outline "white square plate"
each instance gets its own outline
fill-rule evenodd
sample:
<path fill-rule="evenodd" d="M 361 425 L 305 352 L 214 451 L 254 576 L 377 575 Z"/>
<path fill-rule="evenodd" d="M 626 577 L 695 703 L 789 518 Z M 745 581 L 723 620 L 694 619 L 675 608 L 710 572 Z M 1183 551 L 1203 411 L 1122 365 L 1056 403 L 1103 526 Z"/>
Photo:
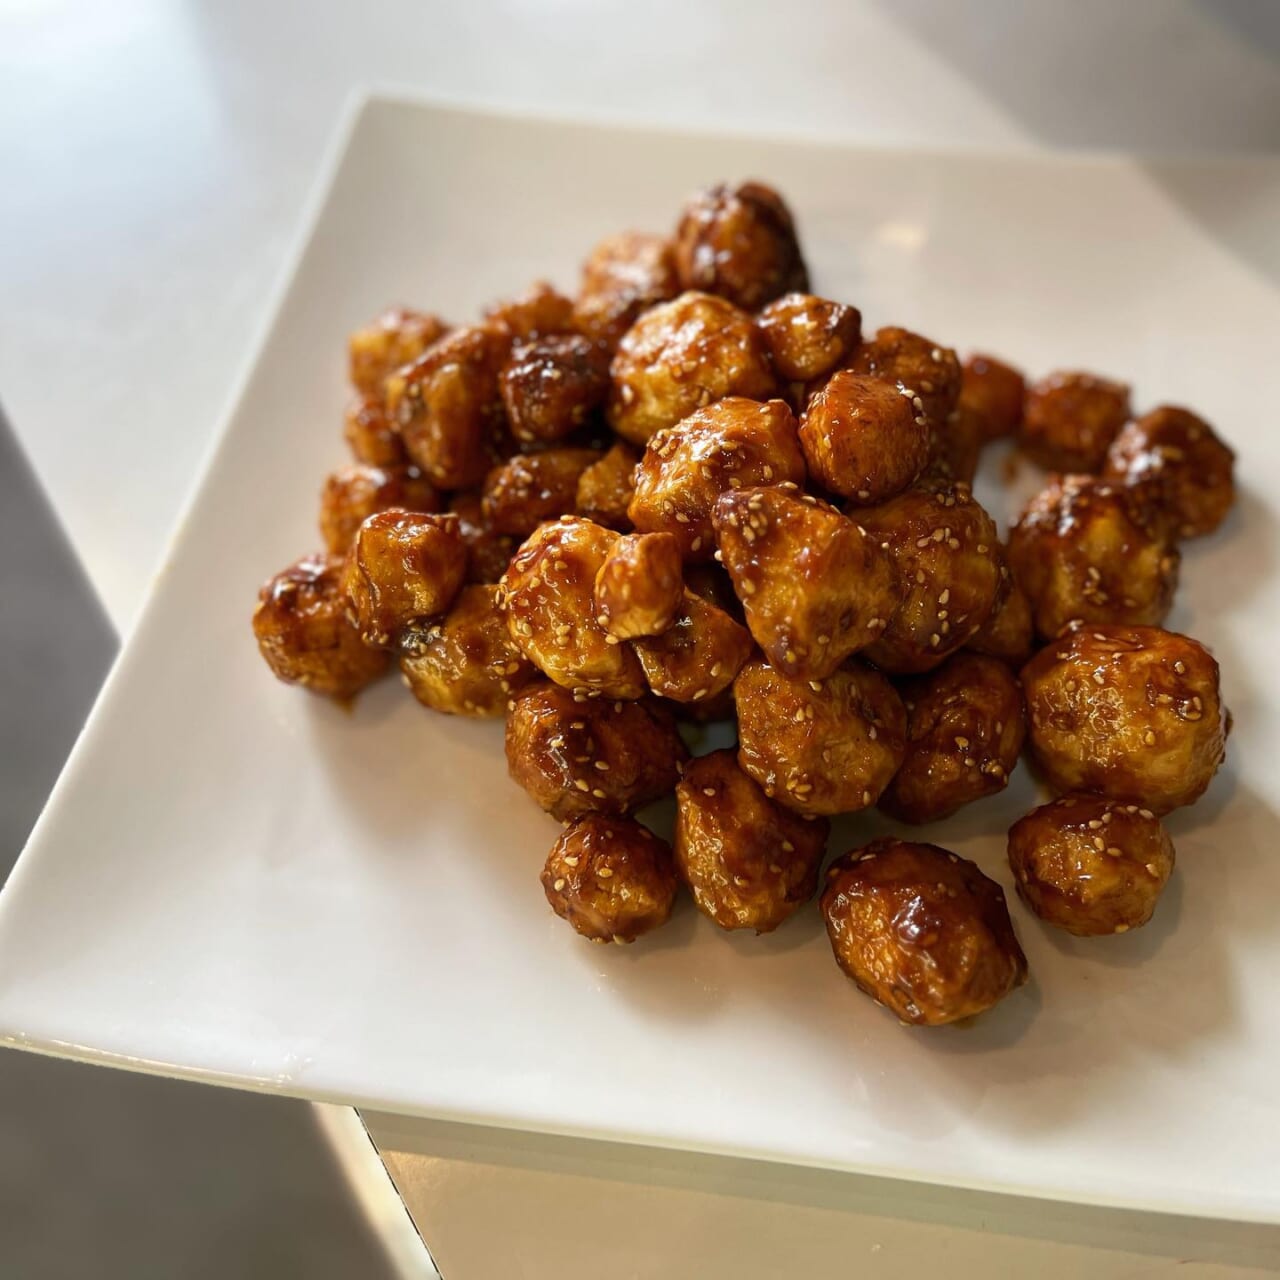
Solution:
<path fill-rule="evenodd" d="M 1279 450 L 1270 385 L 1280 354 L 1280 167 L 1265 160 L 1212 163 L 923 155 L 724 137 L 679 136 L 490 116 L 374 99 L 355 118 L 289 285 L 151 601 L 0 903 L 0 1031 L 9 1043 L 116 1065 L 397 1111 L 1105 1202 L 1280 1221 L 1276 1071 L 1280 1070 L 1280 861 L 1273 851 L 1280 737 L 1268 674 L 1276 665 Z M 459 318 L 543 275 L 572 288 L 579 259 L 598 236 L 623 226 L 666 228 L 687 191 L 724 176 L 772 180 L 796 208 L 817 290 L 858 303 L 870 326 L 897 321 L 957 345 L 1001 352 L 1035 372 L 1076 365 L 1133 379 L 1138 403 L 1185 402 L 1205 413 L 1241 451 L 1241 506 L 1220 536 L 1189 546 L 1174 625 L 1206 640 L 1220 656 L 1236 724 L 1228 765 L 1203 804 L 1172 819 L 1180 868 L 1152 926 L 1131 935 L 1089 942 L 1051 935 L 1014 904 L 1034 982 L 970 1028 L 910 1032 L 860 996 L 835 968 L 814 909 L 767 938 L 722 935 L 685 904 L 664 932 L 628 949 L 586 946 L 546 909 L 536 875 L 557 828 L 507 780 L 499 725 L 432 716 L 388 679 L 348 712 L 274 682 L 257 656 L 247 620 L 259 581 L 317 542 L 313 521 L 321 474 L 339 461 L 344 335 L 391 300 L 413 301 Z M 1006 794 L 925 833 L 972 857 L 1008 887 L 1002 833 L 1035 797 L 1024 772 Z M 867 818 L 843 826 L 840 848 L 881 829 Z"/>

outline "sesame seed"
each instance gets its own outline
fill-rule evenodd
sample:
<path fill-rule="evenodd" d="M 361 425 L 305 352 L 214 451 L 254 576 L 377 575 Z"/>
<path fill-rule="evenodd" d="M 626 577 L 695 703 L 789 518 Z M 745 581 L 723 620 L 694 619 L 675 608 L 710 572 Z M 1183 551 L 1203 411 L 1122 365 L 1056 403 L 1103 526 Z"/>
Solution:
<path fill-rule="evenodd" d="M 563 890 L 567 881 L 563 878 L 557 878 L 553 883 L 553 888 L 556 892 Z"/>
<path fill-rule="evenodd" d="M 716 796 L 716 790 L 712 787 L 705 787 L 701 790 L 705 796 L 712 797 Z"/>
<path fill-rule="evenodd" d="M 613 877 L 614 873 L 611 867 L 603 866 L 596 869 L 597 878 L 606 879 Z"/>

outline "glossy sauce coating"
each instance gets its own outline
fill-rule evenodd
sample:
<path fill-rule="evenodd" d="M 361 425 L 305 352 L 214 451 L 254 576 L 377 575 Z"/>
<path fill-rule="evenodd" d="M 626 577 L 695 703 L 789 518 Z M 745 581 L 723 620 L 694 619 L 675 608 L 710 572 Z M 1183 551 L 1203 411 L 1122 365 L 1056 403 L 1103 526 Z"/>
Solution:
<path fill-rule="evenodd" d="M 1029 387 L 1025 396 L 1023 421 L 1017 438 L 1024 453 L 1046 469 L 1076 473 L 1095 473 L 1101 470 L 1109 446 L 1130 415 L 1129 389 L 1126 385 L 1081 372 L 1057 372 Z"/>
<path fill-rule="evenodd" d="M 738 767 L 733 750 L 720 750 L 690 761 L 676 790 L 677 812 L 673 847 L 679 871 L 700 911 L 724 929 L 752 928 L 758 933 L 772 931 L 814 895 L 829 828 L 826 819 L 803 819 L 774 802 Z"/>
<path fill-rule="evenodd" d="M 970 802 L 1005 789 L 1020 754 L 1025 734 L 1025 711 L 1020 685 L 1008 667 L 997 659 L 961 651 L 932 672 L 903 681 L 898 687 L 907 712 L 907 746 L 903 762 L 880 800 L 880 809 L 902 821 L 919 824 L 942 820 Z"/>
<path fill-rule="evenodd" d="M 578 934 L 595 942 L 630 943 L 668 920 L 676 897 L 678 883 L 670 847 L 640 823 L 626 816 L 587 814 L 569 821 L 550 852 L 540 878 L 548 903 Z"/>
<path fill-rule="evenodd" d="M 735 677 L 754 649 L 750 634 L 727 613 L 690 591 L 685 590 L 671 626 L 660 635 L 635 639 L 632 643 L 650 688 L 655 694 L 679 703 L 697 703 L 714 700 L 731 686 Z"/>
<path fill-rule="evenodd" d="M 665 237 L 648 233 L 629 231 L 607 237 L 596 245 L 584 264 L 580 290 L 575 303 L 575 325 L 585 334 L 612 348 L 643 312 L 660 303 L 674 299 L 681 291 L 671 245 Z"/>
<path fill-rule="evenodd" d="M 959 648 L 986 622 L 1001 599 L 1007 574 L 994 522 L 965 486 L 939 483 L 915 487 L 882 505 L 857 511 L 856 518 L 889 555 L 904 602 L 866 656 L 886 671 L 905 674 L 930 670 Z"/>
<path fill-rule="evenodd" d="M 963 404 L 958 404 L 944 423 L 932 427 L 930 448 L 931 461 L 941 476 L 953 481 L 972 485 L 978 469 L 982 447 L 986 443 L 983 423 L 979 416 Z"/>
<path fill-rule="evenodd" d="M 543 673 L 565 688 L 586 690 L 613 698 L 639 698 L 647 691 L 639 660 L 628 646 L 604 631 L 595 620 L 594 585 L 597 574 L 618 540 L 618 534 L 578 517 L 567 517 L 540 527 L 518 550 L 502 579 L 504 607 L 512 640 Z"/>
<path fill-rule="evenodd" d="M 807 293 L 788 293 L 765 306 L 756 317 L 774 367 L 780 378 L 789 383 L 807 383 L 824 377 L 847 362 L 859 344 L 861 336 L 861 315 L 857 308 Z"/>
<path fill-rule="evenodd" d="M 372 397 L 358 396 L 350 401 L 344 415 L 344 438 L 356 462 L 378 467 L 399 467 L 407 463 L 407 455 L 398 433 L 386 414 L 382 396 L 380 392 Z"/>
<path fill-rule="evenodd" d="M 763 403 L 739 397 L 729 397 L 692 414 L 656 435 L 650 442 L 635 475 L 635 491 L 628 512 L 637 529 L 648 532 L 668 532 L 677 537 L 687 559 L 711 560 L 716 547 L 711 513 L 720 494 L 736 489 L 789 482 L 802 483 L 806 474 L 794 416 L 786 403 L 775 399 Z"/>
<path fill-rule="evenodd" d="M 850 366 L 855 373 L 868 375 L 911 390 L 921 401 L 920 409 L 935 424 L 943 424 L 957 405 L 961 382 L 960 364 L 954 350 L 944 347 L 921 335 L 900 327 L 890 326 L 878 329 L 873 340 L 864 344 L 857 352 Z"/>
<path fill-rule="evenodd" d="M 374 514 L 361 524 L 346 561 L 342 579 L 350 618 L 366 644 L 381 648 L 390 646 L 404 629 L 415 623 L 438 616 L 448 610 L 465 579 L 467 558 L 455 517 L 448 514 L 427 514 L 394 509 Z"/>
<path fill-rule="evenodd" d="M 829 815 L 866 809 L 875 803 L 903 761 L 905 751 L 906 715 L 901 699 L 885 677 L 854 658 L 822 682 L 786 676 L 759 659 L 746 663 L 733 686 L 739 721 L 739 764 L 770 797 L 796 812 L 809 815 Z"/>
<path fill-rule="evenodd" d="M 1204 647 L 1190 638 L 1153 627 L 1104 625 L 1083 627 L 1046 645 L 1021 672 L 1029 715 L 1029 742 L 1034 758 L 1050 783 L 1061 792 L 1089 791 L 1163 813 L 1194 802 L 1203 793 L 1224 758 L 1228 718 L 1220 697 L 1218 664 Z"/>
<path fill-rule="evenodd" d="M 1033 655 L 1036 645 L 1029 601 L 1016 580 L 1011 579 L 1004 594 L 987 620 L 970 638 L 965 647 L 978 653 L 995 657 L 1016 667 L 1020 667 Z"/>
<path fill-rule="evenodd" d="M 537 676 L 536 670 L 511 643 L 497 598 L 498 588 L 493 583 L 464 586 L 447 614 L 435 623 L 409 628 L 399 636 L 400 666 L 404 683 L 421 703 L 443 713 L 474 717 L 503 716 L 510 696 Z"/>
<path fill-rule="evenodd" d="M 1180 538 L 1203 536 L 1217 529 L 1235 502 L 1234 452 L 1219 438 L 1206 421 L 1185 409 L 1164 405 L 1124 427 L 1109 448 L 1104 472 L 1108 478 L 1135 488 L 1145 502 L 1162 510 L 1173 533 Z"/>
<path fill-rule="evenodd" d="M 677 616 L 684 591 L 679 543 L 671 534 L 626 534 L 615 543 L 597 574 L 594 586 L 595 621 L 608 633 L 621 639 L 660 635 L 671 627 Z"/>
<path fill-rule="evenodd" d="M 1080 792 L 1062 797 L 1031 812 L 1010 828 L 1007 853 L 1020 896 L 1041 920 L 1081 937 L 1125 933 L 1148 922 L 1174 867 L 1175 851 L 1169 836 L 1151 810 Z"/>
<path fill-rule="evenodd" d="M 301 685 L 309 691 L 341 700 L 349 699 L 386 670 L 388 655 L 365 646 L 346 616 L 346 602 L 341 586 L 342 558 L 337 556 L 320 554 L 304 557 L 271 579 L 261 587 L 251 624 L 262 656 L 279 680 Z"/>
<path fill-rule="evenodd" d="M 504 333 L 514 342 L 526 342 L 548 335 L 569 332 L 574 330 L 573 303 L 546 281 L 537 281 L 523 293 L 514 298 L 496 303 L 485 309 L 484 316 L 488 326 Z"/>
<path fill-rule="evenodd" d="M 561 821 L 589 812 L 627 813 L 673 790 L 688 754 L 669 711 L 654 700 L 616 701 L 579 695 L 542 680 L 517 693 L 508 710 L 505 746 L 510 775 L 545 810 Z"/>
<path fill-rule="evenodd" d="M 449 511 L 457 515 L 459 519 L 458 529 L 468 552 L 467 582 L 496 583 L 505 571 L 518 545 L 517 538 L 497 533 L 484 515 L 480 490 L 466 490 L 454 494 L 449 503 Z"/>
<path fill-rule="evenodd" d="M 575 505 L 579 479 L 586 468 L 602 458 L 600 452 L 592 449 L 559 447 L 528 454 L 516 454 L 489 472 L 482 489 L 482 509 L 489 526 L 496 532 L 523 538 L 528 536 L 542 523 L 572 511 Z"/>
<path fill-rule="evenodd" d="M 888 555 L 861 527 L 826 503 L 791 486 L 731 490 L 721 495 L 714 509 L 713 522 L 722 562 L 743 605 L 747 625 L 772 667 L 786 674 L 819 680 L 830 674 L 848 657 L 881 636 L 902 596 Z"/>
<path fill-rule="evenodd" d="M 350 547 L 360 526 L 367 517 L 377 512 L 393 508 L 428 512 L 438 510 L 440 498 L 436 490 L 416 468 L 404 466 L 386 467 L 359 464 L 338 469 L 326 478 L 320 500 L 319 529 L 330 553 L 341 554 Z"/>
<path fill-rule="evenodd" d="M 705 293 L 687 292 L 642 314 L 620 341 L 610 369 L 612 384 L 607 406 L 608 421 L 618 436 L 643 446 L 655 433 L 723 397 L 736 395 L 763 400 L 776 392 L 777 384 L 763 340 L 751 317 L 725 300 Z"/>
<path fill-rule="evenodd" d="M 609 353 L 603 345 L 579 334 L 553 334 L 516 346 L 500 375 L 499 386 L 510 429 L 516 440 L 526 444 L 561 440 L 583 426 L 594 412 L 603 406 L 609 387 Z"/>
<path fill-rule="evenodd" d="M 808 290 L 808 277 L 791 215 L 779 193 L 762 183 L 748 182 L 735 187 L 719 184 L 697 194 L 684 207 L 674 238 L 674 258 L 682 287 L 718 295 L 751 312 L 787 292 Z"/>
<path fill-rule="evenodd" d="M 962 366 L 959 407 L 973 414 L 981 425 L 983 441 L 988 441 L 1015 434 L 1021 425 L 1026 386 L 1023 375 L 1015 368 L 991 356 L 975 353 L 967 358 Z"/>
<path fill-rule="evenodd" d="M 385 379 L 399 367 L 414 360 L 449 331 L 448 325 L 437 316 L 401 307 L 388 309 L 370 325 L 353 333 L 349 339 L 349 368 L 352 385 L 364 396 L 381 397 Z"/>
<path fill-rule="evenodd" d="M 512 343 L 504 331 L 475 325 L 458 329 L 386 379 L 386 410 L 395 423 L 409 456 L 435 484 L 444 489 L 460 489 L 478 485 L 497 458 L 497 433 L 505 422 L 498 383 L 499 372 L 505 363 Z"/>
<path fill-rule="evenodd" d="M 632 528 L 628 508 L 635 491 L 635 471 L 641 455 L 634 447 L 622 441 L 616 441 L 607 452 L 580 475 L 576 495 L 576 513 L 612 529 L 625 532 Z"/>
<path fill-rule="evenodd" d="M 919 476 L 929 458 L 930 430 L 919 395 L 908 388 L 841 369 L 810 397 L 800 425 L 799 437 L 809 471 L 821 485 L 859 505 L 877 504 L 902 491 Z"/>
<path fill-rule="evenodd" d="M 836 961 L 859 988 L 907 1024 L 941 1025 L 984 1012 L 1027 980 L 1027 961 L 1014 933 L 1002 889 L 972 863 L 934 845 L 883 838 L 839 858 L 828 870 L 820 904 Z"/>
<path fill-rule="evenodd" d="M 1015 578 L 1027 595 L 1037 633 L 1048 639 L 1058 634 L 1071 622 L 1099 623 L 1160 624 L 1170 611 L 1178 580 L 1180 556 L 1151 517 L 1150 509 L 1131 491 L 1093 476 L 1053 477 L 1047 487 L 1028 504 L 1009 534 L 1008 561 Z"/>

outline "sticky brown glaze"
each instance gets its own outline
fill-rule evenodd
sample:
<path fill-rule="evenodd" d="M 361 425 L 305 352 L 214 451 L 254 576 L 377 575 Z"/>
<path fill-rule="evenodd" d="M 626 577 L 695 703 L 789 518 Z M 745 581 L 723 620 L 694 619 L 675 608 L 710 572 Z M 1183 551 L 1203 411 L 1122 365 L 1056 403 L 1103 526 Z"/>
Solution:
<path fill-rule="evenodd" d="M 574 331 L 573 303 L 546 281 L 538 281 L 522 294 L 514 298 L 493 304 L 485 309 L 484 316 L 487 325 L 506 334 L 513 342 L 525 342 L 549 335 Z"/>
<path fill-rule="evenodd" d="M 405 308 L 391 308 L 375 319 L 372 324 L 351 334 L 349 341 L 349 366 L 352 385 L 362 396 L 380 398 L 386 378 L 398 368 L 416 359 L 432 345 L 449 332 L 449 326 L 437 316 Z"/>
<path fill-rule="evenodd" d="M 918 824 L 941 820 L 969 803 L 1005 789 L 1021 751 L 1025 734 L 1025 708 L 1019 683 L 1008 667 L 997 659 L 961 651 L 935 671 L 903 681 L 898 688 L 907 712 L 906 757 L 880 800 L 880 809 L 901 821 Z"/>
<path fill-rule="evenodd" d="M 1175 847 L 1152 810 L 1087 794 L 1071 794 L 1036 809 L 1016 823 L 1009 832 L 1008 857 L 1021 898 L 1043 921 L 1081 937 L 1125 933 L 1148 922 L 1175 865 Z"/>
<path fill-rule="evenodd" d="M 739 723 L 739 765 L 775 800 L 800 814 L 829 815 L 866 809 L 875 803 L 903 761 L 905 750 L 906 714 L 900 698 L 885 676 L 853 658 L 822 682 L 787 676 L 758 659 L 745 664 L 733 685 Z"/>
<path fill-rule="evenodd" d="M 1013 367 L 991 356 L 975 353 L 967 358 L 962 368 L 958 406 L 973 415 L 981 425 L 981 437 L 984 442 L 1016 434 L 1021 425 L 1026 387 L 1023 374 Z"/>
<path fill-rule="evenodd" d="M 673 790 L 688 753 L 677 732 L 672 714 L 654 700 L 626 701 L 591 698 L 541 680 L 518 693 L 509 707 L 506 729 L 506 752 L 510 774 L 542 808 L 561 821 L 589 812 L 627 813 Z"/>
<path fill-rule="evenodd" d="M 772 931 L 814 895 L 829 828 L 827 819 L 803 819 L 768 798 L 758 785 L 739 768 L 733 750 L 720 750 L 691 761 L 676 789 L 677 810 L 674 840 L 675 858 L 681 877 L 688 886 L 699 911 L 726 930 L 749 928 L 761 933 Z"/>
<path fill-rule="evenodd" d="M 970 862 L 935 845 L 883 838 L 842 856 L 828 868 L 820 904 L 837 964 L 864 993 L 889 1009 L 905 1024 L 942 1025 L 975 1015 L 991 1007 L 1027 980 L 1027 963 L 1012 926 L 1002 889 Z"/>
<path fill-rule="evenodd" d="M 528 454 L 517 454 L 489 472 L 482 488 L 482 511 L 493 531 L 525 538 L 542 523 L 574 510 L 579 479 L 586 468 L 599 460 L 602 453 L 592 449 L 561 447 Z"/>
<path fill-rule="evenodd" d="M 320 498 L 319 527 L 324 542 L 331 553 L 341 554 L 350 547 L 360 526 L 367 517 L 377 512 L 393 508 L 430 512 L 438 509 L 441 501 L 438 492 L 417 468 L 404 466 L 380 467 L 363 463 L 338 469 L 327 477 Z"/>
<path fill-rule="evenodd" d="M 541 671 L 563 687 L 624 699 L 639 698 L 647 691 L 639 661 L 630 647 L 609 634 L 595 621 L 594 585 L 597 574 L 620 535 L 580 518 L 569 516 L 540 527 L 518 550 L 502 579 L 502 597 L 512 641 Z"/>
<path fill-rule="evenodd" d="M 809 400 L 801 420 L 799 439 L 809 471 L 824 488 L 862 506 L 880 503 L 902 491 L 919 476 L 929 459 L 930 433 L 928 420 L 916 403 L 921 397 L 908 388 L 840 369 Z"/>
<path fill-rule="evenodd" d="M 262 656 L 279 680 L 300 685 L 312 692 L 340 700 L 350 699 L 387 668 L 388 655 L 365 646 L 346 616 L 346 601 L 341 587 L 342 557 L 320 554 L 304 557 L 262 585 L 251 624 Z"/>
<path fill-rule="evenodd" d="M 848 361 L 861 340 L 861 315 L 857 308 L 810 294 L 793 292 L 785 295 L 768 304 L 756 317 L 775 369 L 782 380 L 789 383 L 806 383 L 825 377 Z"/>
<path fill-rule="evenodd" d="M 499 388 L 514 439 L 526 444 L 558 441 L 578 430 L 603 405 L 609 389 L 609 353 L 603 345 L 579 334 L 553 334 L 516 346 L 500 375 Z"/>
<path fill-rule="evenodd" d="M 587 814 L 570 821 L 550 851 L 540 878 L 548 903 L 578 934 L 595 942 L 630 943 L 668 920 L 676 897 L 678 884 L 671 847 L 634 819 L 616 815 Z"/>
<path fill-rule="evenodd" d="M 692 414 L 653 437 L 635 474 L 635 491 L 628 512 L 637 530 L 670 533 L 677 537 L 686 559 L 711 560 L 716 547 L 711 513 L 720 494 L 736 489 L 789 482 L 803 483 L 806 473 L 794 416 L 786 403 L 774 399 L 763 403 L 731 396 Z"/>
<path fill-rule="evenodd" d="M 480 490 L 468 490 L 455 493 L 449 502 L 449 510 L 459 517 L 458 530 L 468 552 L 467 581 L 475 583 L 496 583 L 505 571 L 518 545 L 517 538 L 497 533 L 484 515 Z"/>
<path fill-rule="evenodd" d="M 698 193 L 685 204 L 674 237 L 675 263 L 682 287 L 720 296 L 751 312 L 787 292 L 808 290 L 808 278 L 791 213 L 778 192 L 761 183 L 749 182 L 733 187 L 721 183 Z"/>
<path fill-rule="evenodd" d="M 599 570 L 594 585 L 595 620 L 609 634 L 622 639 L 660 635 L 671 627 L 679 611 L 684 590 L 679 543 L 671 534 L 629 534 L 618 539 Z"/>
<path fill-rule="evenodd" d="M 1164 405 L 1123 428 L 1109 447 L 1104 473 L 1108 478 L 1136 489 L 1144 503 L 1160 509 L 1176 537 L 1187 538 L 1209 534 L 1219 526 L 1235 502 L 1234 452 L 1219 438 L 1207 422 L 1185 409 Z"/>
<path fill-rule="evenodd" d="M 850 366 L 854 372 L 881 379 L 912 391 L 921 401 L 919 408 L 935 424 L 943 424 L 957 405 L 961 381 L 960 365 L 954 350 L 940 345 L 928 338 L 903 328 L 890 326 L 878 329 L 873 340 L 860 347 Z"/>
<path fill-rule="evenodd" d="M 1131 414 L 1128 386 L 1083 372 L 1056 372 L 1026 389 L 1023 420 L 1017 437 L 1024 454 L 1048 470 L 1076 473 L 1097 473 L 1103 466 L 1109 446 Z"/>
<path fill-rule="evenodd" d="M 685 587 L 727 613 L 737 621 L 746 623 L 741 601 L 736 593 L 731 579 L 720 563 L 712 562 L 686 563 L 684 567 Z"/>
<path fill-rule="evenodd" d="M 967 642 L 991 615 L 1005 589 L 1006 572 L 995 524 L 966 486 L 939 482 L 915 487 L 880 506 L 857 511 L 854 516 L 890 556 L 904 600 L 879 639 L 867 649 L 867 656 L 886 671 L 905 674 L 930 670 Z"/>
<path fill-rule="evenodd" d="M 497 598 L 498 588 L 493 584 L 475 584 L 464 587 L 446 615 L 435 623 L 412 627 L 401 633 L 398 644 L 401 671 L 405 684 L 421 703 L 442 713 L 474 717 L 503 716 L 510 696 L 538 676 L 536 670 L 511 643 Z"/>
<path fill-rule="evenodd" d="M 505 426 L 498 379 L 511 347 L 510 337 L 494 327 L 461 327 L 428 349 L 420 358 L 394 372 L 386 381 L 386 410 L 398 429 L 409 456 L 439 488 L 458 489 L 478 485 L 498 457 L 498 432 Z"/>
<path fill-rule="evenodd" d="M 712 516 L 721 559 L 743 604 L 747 626 L 772 666 L 785 674 L 822 680 L 848 657 L 880 637 L 902 598 L 888 554 L 860 526 L 828 504 L 789 486 L 732 490 L 720 495 Z"/>
<path fill-rule="evenodd" d="M 952 412 L 944 423 L 934 426 L 931 432 L 930 454 L 931 460 L 941 476 L 956 482 L 972 485 L 977 472 L 982 449 L 985 442 L 983 422 L 973 411 L 961 404 Z"/>
<path fill-rule="evenodd" d="M 588 467 L 579 478 L 576 499 L 576 513 L 612 529 L 625 532 L 632 528 L 628 508 L 635 491 L 635 474 L 641 455 L 633 446 L 619 440 L 595 463 Z"/>
<path fill-rule="evenodd" d="M 390 647 L 409 625 L 444 614 L 449 608 L 465 580 L 467 557 L 454 515 L 419 513 L 393 509 L 369 516 L 360 526 L 346 561 L 342 580 L 348 603 L 348 615 L 366 644 L 380 648 Z"/>
<path fill-rule="evenodd" d="M 1050 639 L 1073 622 L 1155 625 L 1163 621 L 1172 605 L 1179 575 L 1180 557 L 1147 507 L 1133 492 L 1093 476 L 1053 477 L 1047 487 L 1028 504 L 1009 534 L 1008 561 L 1014 576 L 1027 595 L 1036 632 Z"/>
<path fill-rule="evenodd" d="M 1004 595 L 986 622 L 970 638 L 965 647 L 976 652 L 997 658 L 1019 668 L 1033 655 L 1036 645 L 1029 601 L 1016 580 L 1009 580 Z"/>
<path fill-rule="evenodd" d="M 1191 638 L 1152 627 L 1104 625 L 1085 627 L 1049 643 L 1023 668 L 1022 681 L 1029 717 L 1028 739 L 1034 758 L 1050 783 L 1060 792 L 1089 791 L 1163 813 L 1194 802 L 1204 792 L 1224 758 L 1229 717 L 1220 699 L 1218 664 L 1204 647 Z"/>
<path fill-rule="evenodd" d="M 378 467 L 399 467 L 407 463 L 407 455 L 398 433 L 386 414 L 381 392 L 373 396 L 357 396 L 350 401 L 344 415 L 344 438 L 356 462 Z"/>
<path fill-rule="evenodd" d="M 726 613 L 693 592 L 686 590 L 670 627 L 660 635 L 635 639 L 633 645 L 650 688 L 655 694 L 679 703 L 698 703 L 715 700 L 728 688 L 755 648 L 748 631 Z"/>
<path fill-rule="evenodd" d="M 671 244 L 665 237 L 648 233 L 629 231 L 610 236 L 597 244 L 583 265 L 580 291 L 575 303 L 575 324 L 580 331 L 612 348 L 643 313 L 658 304 L 675 298 L 681 291 Z"/>
<path fill-rule="evenodd" d="M 778 388 L 764 342 L 751 317 L 722 298 L 691 291 L 645 312 L 621 339 L 610 367 L 612 384 L 607 405 L 608 422 L 621 437 L 641 446 L 660 430 L 680 421 L 696 410 L 729 395 L 765 400 Z"/>

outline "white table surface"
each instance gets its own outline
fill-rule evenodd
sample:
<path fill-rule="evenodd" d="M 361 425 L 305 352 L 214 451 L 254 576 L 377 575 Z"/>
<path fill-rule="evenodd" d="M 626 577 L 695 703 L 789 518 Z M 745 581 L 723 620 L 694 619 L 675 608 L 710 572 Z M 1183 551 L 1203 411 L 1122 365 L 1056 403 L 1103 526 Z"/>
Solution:
<path fill-rule="evenodd" d="M 292 0 L 0 0 L 0 398 L 117 628 L 127 633 L 260 327 L 323 151 L 348 95 L 361 84 L 400 85 L 431 96 L 562 114 L 845 138 L 884 145 L 1169 151 L 1280 150 L 1280 7 L 1261 0 L 1075 0 L 1070 4 L 1008 0 L 651 0 L 644 4 L 595 0 L 313 3 Z M 1241 1276 L 1280 1271 L 1275 1234 L 1230 1235 L 1178 1221 L 1103 1219 L 1012 1203 L 1001 1206 L 896 1188 L 892 1196 L 796 1173 L 663 1163 L 641 1153 L 568 1151 L 490 1134 L 471 1146 L 463 1134 L 372 1118 L 370 1127 L 449 1280 L 494 1274 L 570 1276 L 611 1239 L 613 1271 L 626 1275 L 762 1276 L 824 1273 L 855 1260 L 869 1276 L 914 1275 L 944 1256 L 955 1276 L 1002 1257 L 1009 1273 L 1160 1275 Z M 670 1216 L 670 1233 L 645 1230 L 648 1211 Z M 509 1231 L 485 1230 L 497 1213 Z"/>

